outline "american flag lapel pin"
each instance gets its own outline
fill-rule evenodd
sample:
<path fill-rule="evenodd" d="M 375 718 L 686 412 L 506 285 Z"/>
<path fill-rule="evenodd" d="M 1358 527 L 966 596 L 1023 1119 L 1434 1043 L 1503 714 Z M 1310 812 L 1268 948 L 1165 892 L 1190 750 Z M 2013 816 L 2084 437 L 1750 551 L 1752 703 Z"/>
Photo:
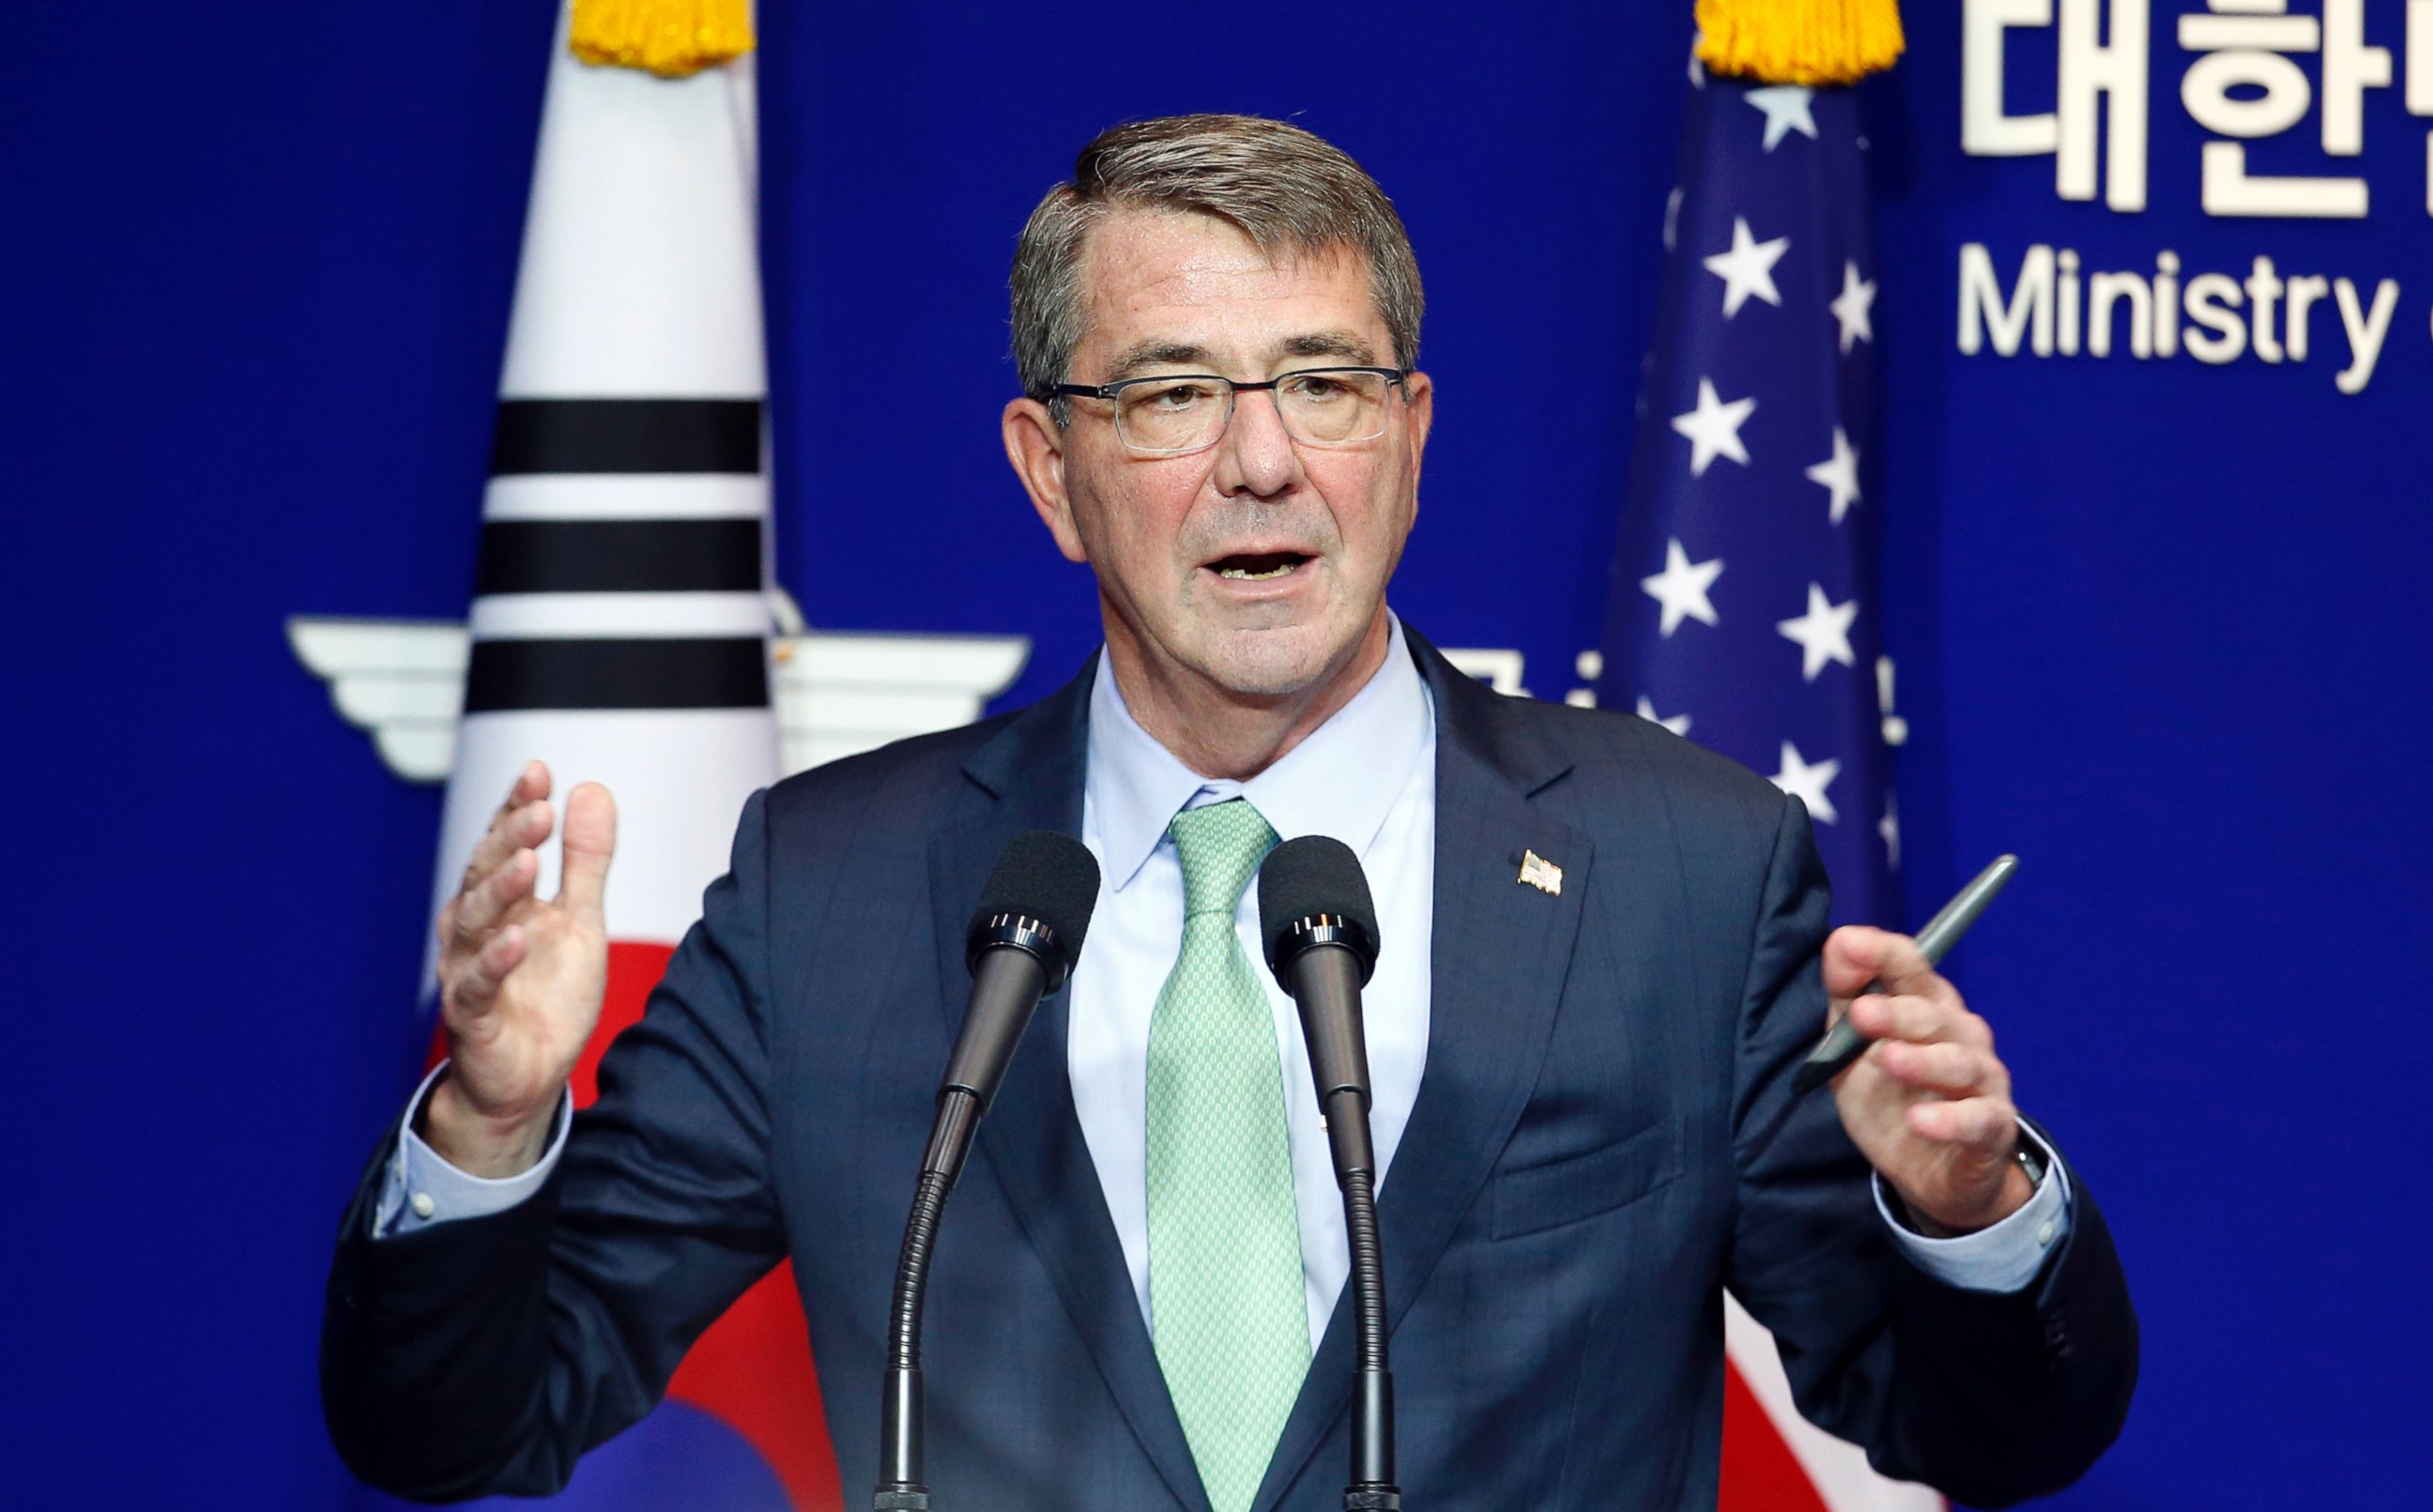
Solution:
<path fill-rule="evenodd" d="M 1560 867 L 1538 855 L 1532 850 L 1526 850 L 1523 858 L 1518 877 L 1520 883 L 1534 887 L 1552 896 L 1559 896 L 1561 891 L 1562 874 Z"/>

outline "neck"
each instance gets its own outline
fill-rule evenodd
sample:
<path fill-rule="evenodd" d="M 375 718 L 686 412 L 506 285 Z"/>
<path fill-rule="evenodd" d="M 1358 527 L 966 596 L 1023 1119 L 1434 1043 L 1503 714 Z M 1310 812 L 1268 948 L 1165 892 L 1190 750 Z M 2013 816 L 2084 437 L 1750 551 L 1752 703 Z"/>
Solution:
<path fill-rule="evenodd" d="M 1390 623 L 1382 605 L 1374 620 L 1339 663 L 1302 690 L 1274 695 L 1239 694 L 1149 655 L 1109 617 L 1107 649 L 1113 674 L 1130 713 L 1150 737 L 1199 776 L 1247 781 L 1284 757 L 1357 695 L 1382 665 L 1390 642 Z"/>

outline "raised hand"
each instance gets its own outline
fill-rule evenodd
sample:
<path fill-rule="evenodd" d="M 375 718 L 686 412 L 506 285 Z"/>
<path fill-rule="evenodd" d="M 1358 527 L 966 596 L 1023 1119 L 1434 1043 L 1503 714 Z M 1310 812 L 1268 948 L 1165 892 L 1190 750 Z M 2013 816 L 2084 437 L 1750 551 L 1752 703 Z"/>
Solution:
<path fill-rule="evenodd" d="M 1846 1011 L 1858 1029 L 1876 1043 L 1832 1083 L 1838 1110 L 1850 1137 L 1927 1232 L 1939 1236 L 1988 1227 L 2025 1204 L 2034 1191 L 2016 1158 L 2019 1130 L 2007 1070 L 1995 1053 L 1991 1028 L 1928 963 L 1909 937 L 1852 926 L 1832 932 L 1823 953 L 1823 976 L 1836 1015 Z M 1855 995 L 1880 980 L 1883 992 Z"/>
<path fill-rule="evenodd" d="M 527 1170 L 541 1155 L 562 1091 L 598 1019 L 605 982 L 607 947 L 602 897 L 615 841 L 616 807 L 606 788 L 581 784 L 567 796 L 562 885 L 554 901 L 536 897 L 537 848 L 553 830 L 550 772 L 538 761 L 528 763 L 473 852 L 458 893 L 443 908 L 438 924 L 441 1011 L 452 1061 L 448 1074 L 425 1102 L 423 1135 L 443 1159 L 474 1175 L 496 1178 Z"/>

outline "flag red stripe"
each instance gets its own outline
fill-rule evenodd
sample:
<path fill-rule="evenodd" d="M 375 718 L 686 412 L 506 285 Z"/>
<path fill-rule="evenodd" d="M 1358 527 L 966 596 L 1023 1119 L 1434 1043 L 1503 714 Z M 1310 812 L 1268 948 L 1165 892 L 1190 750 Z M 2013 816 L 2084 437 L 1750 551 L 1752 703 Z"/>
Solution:
<path fill-rule="evenodd" d="M 1721 1473 L 1717 1512 L 1829 1512 L 1764 1408 L 1727 1360 Z"/>

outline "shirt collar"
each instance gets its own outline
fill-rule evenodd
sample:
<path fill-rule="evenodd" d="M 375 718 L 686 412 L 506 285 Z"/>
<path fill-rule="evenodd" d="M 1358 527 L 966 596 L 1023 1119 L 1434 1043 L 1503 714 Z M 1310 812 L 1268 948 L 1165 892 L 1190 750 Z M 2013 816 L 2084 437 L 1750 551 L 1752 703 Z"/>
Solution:
<path fill-rule="evenodd" d="M 1365 854 L 1432 737 L 1434 710 L 1397 618 L 1389 615 L 1389 643 L 1382 665 L 1354 697 L 1273 765 L 1246 782 L 1204 777 L 1191 771 L 1135 722 L 1117 688 L 1109 656 L 1100 655 L 1091 696 L 1085 784 L 1113 892 L 1125 889 L 1164 840 L 1172 816 L 1184 808 L 1241 796 L 1254 805 L 1282 840 L 1324 833 Z"/>

